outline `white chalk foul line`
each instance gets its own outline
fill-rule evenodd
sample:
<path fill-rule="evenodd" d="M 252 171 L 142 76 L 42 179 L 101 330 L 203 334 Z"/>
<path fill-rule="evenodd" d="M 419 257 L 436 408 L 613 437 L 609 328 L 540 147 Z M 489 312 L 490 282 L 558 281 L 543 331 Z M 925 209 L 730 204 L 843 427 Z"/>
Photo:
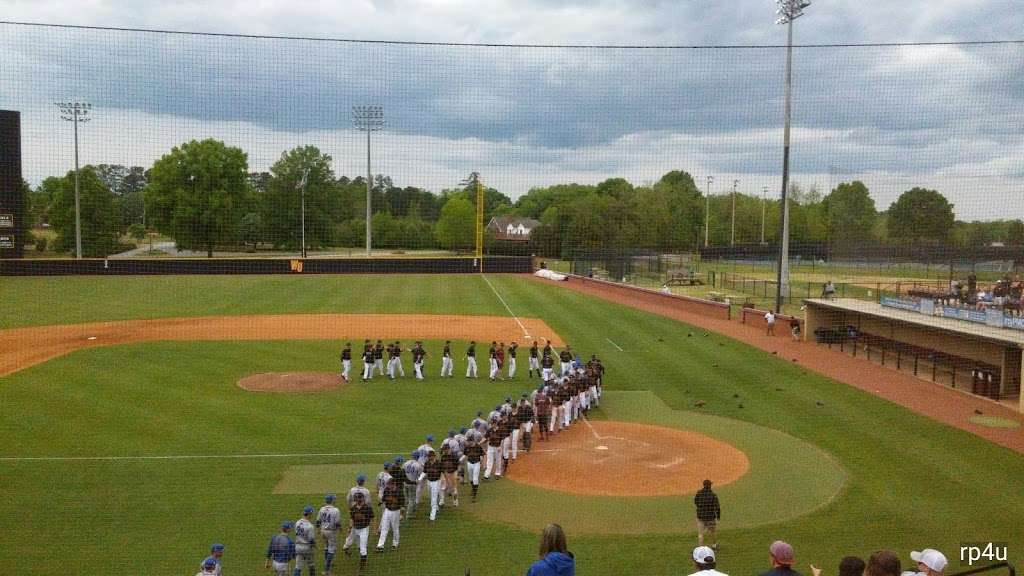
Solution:
<path fill-rule="evenodd" d="M 530 338 L 529 332 L 525 326 L 494 287 L 487 277 L 483 273 L 481 275 L 485 281 L 492 290 L 496 296 L 523 331 L 525 338 Z"/>
<path fill-rule="evenodd" d="M 589 419 L 582 415 L 581 419 L 587 426 L 590 431 L 593 435 L 596 440 L 601 440 L 602 438 L 596 431 L 589 421 Z"/>
<path fill-rule="evenodd" d="M 130 455 L 108 456 L 46 456 L 24 457 L 0 457 L 0 462 L 37 461 L 120 461 L 143 460 L 190 460 L 213 459 L 259 459 L 282 458 L 319 457 L 372 456 L 383 456 L 399 454 L 403 452 L 350 452 L 348 453 L 292 453 L 270 454 L 208 454 L 176 455 Z"/>
<path fill-rule="evenodd" d="M 618 345 L 614 342 L 607 338 L 605 339 L 610 343 L 617 349 L 620 351 L 623 351 L 623 349 Z"/>

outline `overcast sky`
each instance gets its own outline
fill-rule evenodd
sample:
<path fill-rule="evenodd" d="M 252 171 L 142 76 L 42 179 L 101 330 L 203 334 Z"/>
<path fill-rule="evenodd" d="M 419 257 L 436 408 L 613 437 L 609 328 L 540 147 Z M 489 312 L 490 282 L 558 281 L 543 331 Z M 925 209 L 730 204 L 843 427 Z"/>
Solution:
<path fill-rule="evenodd" d="M 706 175 L 715 175 L 712 193 L 723 193 L 737 179 L 743 192 L 779 194 L 781 163 L 784 48 L 618 50 L 614 49 L 466 47 L 256 39 L 77 30 L 0 25 L 0 108 L 22 110 L 25 175 L 31 181 L 66 171 L 72 162 L 71 126 L 61 123 L 51 101 L 87 99 L 96 106 L 95 120 L 81 129 L 82 161 L 147 165 L 180 141 L 215 136 L 247 151 L 252 169 L 265 170 L 286 148 L 311 142 L 333 156 L 338 174 L 365 173 L 365 136 L 351 129 L 351 105 L 384 104 L 388 126 L 374 141 L 374 172 L 390 174 L 398 185 L 420 185 L 436 191 L 456 185 L 472 169 L 513 199 L 534 186 L 571 181 L 593 183 L 619 175 L 641 184 L 673 169 L 686 169 L 703 185 Z M 794 180 L 826 190 L 841 180 L 863 179 L 882 210 L 901 192 L 917 184 L 938 189 L 953 201 L 961 220 L 1024 216 L 1024 44 L 795 49 L 793 160 Z M 785 27 L 774 25 L 774 5 L 770 0 L 670 1 L 449 0 L 180 2 L 0 1 L 1 18 L 12 21 L 343 39 L 476 43 L 699 46 L 785 44 Z M 816 0 L 796 26 L 797 44 L 990 41 L 1024 39 L 1024 13 L 1019 0 L 906 0 L 896 3 L 855 0 Z"/>

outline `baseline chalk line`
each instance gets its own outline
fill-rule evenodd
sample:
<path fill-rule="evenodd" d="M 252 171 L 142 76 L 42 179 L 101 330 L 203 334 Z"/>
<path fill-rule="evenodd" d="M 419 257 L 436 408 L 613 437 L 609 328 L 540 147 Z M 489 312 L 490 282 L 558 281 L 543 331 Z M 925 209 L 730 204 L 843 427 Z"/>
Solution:
<path fill-rule="evenodd" d="M 485 281 L 492 290 L 496 296 L 523 331 L 525 338 L 530 338 L 530 335 L 527 329 L 517 316 L 498 292 L 488 278 L 483 274 L 481 274 Z"/>
<path fill-rule="evenodd" d="M 623 351 L 623 349 L 618 345 L 614 342 L 607 338 L 606 337 L 606 341 L 607 341 L 613 345 L 614 347 L 620 351 Z"/>

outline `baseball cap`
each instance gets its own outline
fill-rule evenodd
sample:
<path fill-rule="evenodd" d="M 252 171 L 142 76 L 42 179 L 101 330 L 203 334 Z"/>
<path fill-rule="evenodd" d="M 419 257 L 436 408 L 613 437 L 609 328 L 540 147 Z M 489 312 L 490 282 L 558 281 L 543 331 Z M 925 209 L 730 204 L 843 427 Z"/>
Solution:
<path fill-rule="evenodd" d="M 505 402 L 511 402 L 512 399 L 511 396 L 506 396 Z"/>
<path fill-rule="evenodd" d="M 329 503 L 334 502 L 336 498 L 336 495 L 332 493 L 328 493 L 325 497 L 325 501 Z"/>
<path fill-rule="evenodd" d="M 404 458 L 401 456 L 396 456 L 394 460 L 395 463 L 397 464 L 401 464 L 404 462 Z"/>
<path fill-rule="evenodd" d="M 415 460 L 419 459 L 420 455 L 419 451 L 418 450 L 411 452 L 411 458 Z"/>
<path fill-rule="evenodd" d="M 211 568 L 216 566 L 217 562 L 215 558 L 211 556 L 206 558 L 205 558 L 203 562 L 203 567 L 206 568 Z"/>
<path fill-rule="evenodd" d="M 477 417 L 481 417 L 483 415 L 483 411 L 478 411 L 476 415 Z"/>
<path fill-rule="evenodd" d="M 702 564 L 706 564 L 715 562 L 715 557 L 714 552 L 709 546 L 698 546 L 693 551 L 692 556 L 695 562 Z"/>
<path fill-rule="evenodd" d="M 303 510 L 303 515 L 308 515 L 313 513 L 314 509 L 311 505 L 306 505 Z"/>
<path fill-rule="evenodd" d="M 467 428 L 466 427 L 462 427 L 460 430 L 460 434 L 465 434 L 467 432 Z"/>
<path fill-rule="evenodd" d="M 366 478 L 365 474 L 361 473 L 359 473 L 356 477 L 356 481 L 361 484 L 365 482 Z"/>
<path fill-rule="evenodd" d="M 427 443 L 428 442 L 430 442 L 434 441 L 434 437 L 433 435 L 428 435 L 426 438 Z"/>
<path fill-rule="evenodd" d="M 285 521 L 282 525 L 282 529 L 287 530 L 288 530 L 292 529 L 293 525 L 293 523 L 289 521 Z"/>
<path fill-rule="evenodd" d="M 910 558 L 916 562 L 922 563 L 935 572 L 943 572 L 948 563 L 947 558 L 939 551 L 932 549 L 925 549 L 921 551 L 911 551 Z"/>
<path fill-rule="evenodd" d="M 791 545 L 781 540 L 777 540 L 770 545 L 770 554 L 775 561 L 781 564 L 792 565 L 795 560 L 795 556 L 794 551 Z"/>
<path fill-rule="evenodd" d="M 454 429 L 450 429 L 448 433 L 448 437 L 451 438 L 455 436 L 456 435 L 456 431 Z"/>
<path fill-rule="evenodd" d="M 392 460 L 388 460 L 384 462 L 383 466 L 386 470 L 391 465 L 393 461 Z"/>
<path fill-rule="evenodd" d="M 223 544 L 219 543 L 214 543 L 211 547 L 211 552 L 223 552 L 225 548 Z"/>

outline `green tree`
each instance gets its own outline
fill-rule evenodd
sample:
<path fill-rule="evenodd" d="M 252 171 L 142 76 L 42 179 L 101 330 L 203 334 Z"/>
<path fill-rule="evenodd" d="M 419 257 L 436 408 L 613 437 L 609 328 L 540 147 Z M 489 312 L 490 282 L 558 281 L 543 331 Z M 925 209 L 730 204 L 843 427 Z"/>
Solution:
<path fill-rule="evenodd" d="M 944 244 L 950 241 L 955 219 L 953 207 L 942 194 L 934 190 L 916 187 L 903 193 L 889 208 L 887 224 L 890 240 L 914 245 L 927 244 Z"/>
<path fill-rule="evenodd" d="M 248 212 L 241 219 L 239 232 L 243 243 L 247 245 L 252 245 L 252 251 L 255 252 L 263 231 L 263 221 L 261 215 L 257 212 Z"/>
<path fill-rule="evenodd" d="M 854 181 L 850 183 L 842 183 L 835 187 L 824 200 L 825 210 L 827 215 L 828 237 L 832 243 L 845 244 L 865 243 L 871 241 L 877 215 L 875 205 L 869 194 L 867 187 L 860 181 Z"/>
<path fill-rule="evenodd" d="M 439 218 L 434 229 L 434 234 L 439 246 L 446 249 L 455 250 L 472 248 L 475 243 L 475 208 L 463 195 L 452 195 L 442 207 Z"/>
<path fill-rule="evenodd" d="M 134 239 L 138 243 L 145 239 L 146 233 L 145 229 L 141 223 L 136 223 L 129 226 L 127 230 L 128 235 Z"/>
<path fill-rule="evenodd" d="M 306 183 L 305 202 L 306 247 L 315 248 L 334 244 L 336 224 L 341 218 L 341 207 L 331 163 L 331 157 L 322 153 L 314 146 L 302 146 L 283 153 L 279 160 L 270 168 L 271 177 L 262 200 L 263 221 L 273 224 L 274 235 L 271 239 L 276 247 L 291 248 L 301 248 L 302 229 L 301 190 L 299 186 L 305 170 L 309 170 Z"/>
<path fill-rule="evenodd" d="M 120 218 L 115 205 L 114 196 L 98 176 L 94 166 L 86 166 L 79 171 L 80 219 L 83 257 L 104 257 L 119 251 Z M 57 233 L 54 250 L 66 252 L 75 250 L 75 197 L 74 172 L 70 171 L 63 179 L 55 193 L 50 214 L 51 223 Z"/>
<path fill-rule="evenodd" d="M 155 228 L 173 238 L 179 247 L 188 249 L 205 248 L 209 257 L 213 256 L 214 247 L 221 244 L 231 244 L 239 241 L 238 234 L 241 218 L 250 211 L 251 198 L 246 154 L 239 148 L 228 146 L 218 140 L 208 139 L 201 141 L 191 141 L 174 148 L 154 163 L 146 191 L 147 211 Z"/>
<path fill-rule="evenodd" d="M 1010 246 L 1024 246 L 1024 221 L 1017 219 L 1010 222 L 1007 227 L 1006 245 Z"/>

